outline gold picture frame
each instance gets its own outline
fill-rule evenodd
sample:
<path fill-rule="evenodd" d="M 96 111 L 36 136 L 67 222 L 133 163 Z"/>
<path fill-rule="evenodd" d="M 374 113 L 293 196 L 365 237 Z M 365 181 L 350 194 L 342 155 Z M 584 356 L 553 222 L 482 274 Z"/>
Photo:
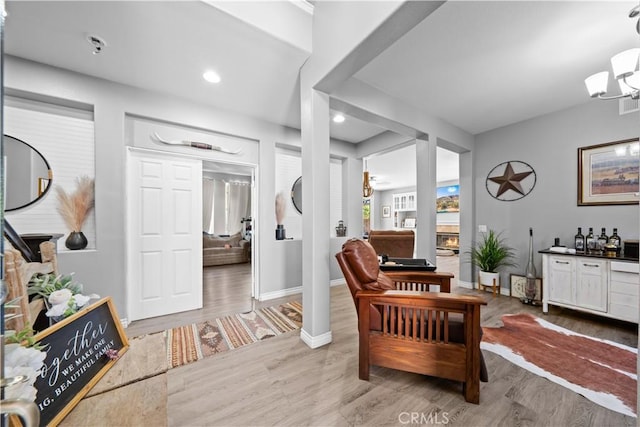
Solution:
<path fill-rule="evenodd" d="M 578 206 L 603 205 L 616 205 L 639 204 L 639 176 L 640 162 L 638 154 L 640 150 L 639 138 L 624 140 L 578 148 Z"/>

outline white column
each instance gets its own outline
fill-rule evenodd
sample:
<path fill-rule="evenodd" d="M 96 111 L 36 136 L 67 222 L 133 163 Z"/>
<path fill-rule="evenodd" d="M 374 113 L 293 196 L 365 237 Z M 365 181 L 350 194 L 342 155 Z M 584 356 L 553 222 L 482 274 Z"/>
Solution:
<path fill-rule="evenodd" d="M 300 337 L 310 348 L 316 348 L 331 342 L 330 317 L 330 262 L 335 262 L 330 251 L 329 218 L 329 192 L 330 150 L 329 121 L 329 96 L 315 90 L 307 83 L 304 70 L 301 77 L 302 147 L 302 219 L 303 223 L 302 230 L 303 324 Z"/>
<path fill-rule="evenodd" d="M 343 172 L 343 209 L 345 215 L 347 230 L 347 236 L 352 237 L 362 238 L 363 230 L 362 207 L 362 182 L 363 160 L 349 157 L 344 161 Z"/>
<path fill-rule="evenodd" d="M 460 261 L 458 285 L 474 289 L 475 274 L 472 264 L 468 261 L 468 257 L 465 253 L 473 246 L 476 234 L 475 229 L 475 197 L 473 158 L 473 153 L 470 151 L 459 154 L 459 174 L 460 196 L 460 230 L 459 243 L 460 253 L 459 257 Z"/>
<path fill-rule="evenodd" d="M 416 139 L 416 174 L 417 224 L 418 229 L 416 245 L 416 253 L 418 258 L 426 258 L 435 263 L 436 259 L 436 159 L 437 154 L 435 138 L 431 137 L 430 140 L 424 139 Z"/>

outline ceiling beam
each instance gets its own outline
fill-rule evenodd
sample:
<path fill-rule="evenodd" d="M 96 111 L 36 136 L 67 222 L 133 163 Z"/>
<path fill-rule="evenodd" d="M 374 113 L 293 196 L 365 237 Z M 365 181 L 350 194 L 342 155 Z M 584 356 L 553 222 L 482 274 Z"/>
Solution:
<path fill-rule="evenodd" d="M 331 94 L 334 89 L 350 78 L 361 69 L 441 6 L 447 1 L 405 1 L 373 31 L 356 46 L 327 74 L 314 86 L 315 89 Z"/>

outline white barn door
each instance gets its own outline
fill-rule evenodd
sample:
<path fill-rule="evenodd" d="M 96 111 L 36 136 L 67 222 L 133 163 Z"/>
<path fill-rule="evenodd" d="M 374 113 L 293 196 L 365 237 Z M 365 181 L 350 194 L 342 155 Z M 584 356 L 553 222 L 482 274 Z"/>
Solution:
<path fill-rule="evenodd" d="M 130 321 L 202 308 L 202 164 L 200 160 L 171 156 L 166 154 L 128 150 L 127 155 L 127 268 L 127 283 L 128 317 Z"/>

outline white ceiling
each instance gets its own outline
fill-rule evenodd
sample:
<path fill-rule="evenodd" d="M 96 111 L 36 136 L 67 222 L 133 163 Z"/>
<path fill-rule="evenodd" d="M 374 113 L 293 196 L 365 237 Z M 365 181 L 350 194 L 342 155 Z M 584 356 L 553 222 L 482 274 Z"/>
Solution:
<path fill-rule="evenodd" d="M 371 178 L 375 178 L 374 190 L 381 191 L 416 186 L 416 162 L 406 160 L 415 158 L 415 145 L 411 145 L 390 152 L 369 157 L 365 162 Z M 438 183 L 450 181 L 457 181 L 459 178 L 459 167 L 458 154 L 438 147 L 437 150 L 437 156 L 436 179 Z"/>
<path fill-rule="evenodd" d="M 24 2 L 8 1 L 5 34 L 5 53 L 121 83 L 188 99 L 296 128 L 300 127 L 300 106 L 298 82 L 299 69 L 309 54 L 273 37 L 203 2 L 191 1 L 108 1 L 104 2 L 84 1 L 30 1 Z M 88 34 L 95 34 L 106 40 L 107 46 L 99 55 L 93 55 L 91 45 L 85 40 Z M 202 80 L 203 71 L 210 68 L 217 69 L 223 81 L 215 86 Z"/>
<path fill-rule="evenodd" d="M 601 102 L 588 99 L 583 80 L 586 76 L 609 67 L 608 60 L 615 53 L 638 45 L 638 36 L 627 13 L 638 2 L 494 1 L 449 1 L 357 73 L 355 77 L 391 96 L 475 134 L 587 102 Z M 310 54 L 305 49 L 270 35 L 204 2 L 126 1 L 93 2 L 85 1 L 6 1 L 7 11 L 4 48 L 8 54 L 114 81 L 211 105 L 295 128 L 300 128 L 299 69 Z M 331 137 L 355 143 L 365 140 L 385 130 L 348 116 L 344 124 L 331 124 Z M 85 37 L 93 33 L 105 39 L 108 45 L 100 55 L 93 55 Z M 222 82 L 216 86 L 205 83 L 201 77 L 203 70 L 213 67 L 222 75 Z M 381 164 L 390 165 L 401 165 L 393 160 L 385 160 Z M 256 7 L 256 3 L 246 2 L 246 7 Z M 227 10 L 239 7 L 227 3 Z"/>
<path fill-rule="evenodd" d="M 402 100 L 473 134 L 479 133 L 590 101 L 583 82 L 590 74 L 610 68 L 609 58 L 618 52 L 638 46 L 639 39 L 628 13 L 637 1 L 616 2 L 612 1 L 448 1 L 354 76 L 394 97 Z"/>

